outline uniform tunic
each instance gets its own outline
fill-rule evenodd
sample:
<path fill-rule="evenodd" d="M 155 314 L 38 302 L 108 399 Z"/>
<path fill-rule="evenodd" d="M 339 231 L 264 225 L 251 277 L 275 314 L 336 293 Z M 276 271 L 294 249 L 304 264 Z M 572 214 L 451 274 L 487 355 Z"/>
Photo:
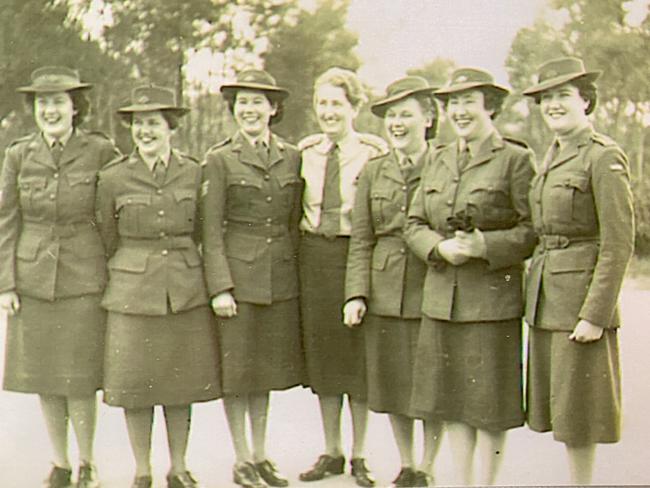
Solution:
<path fill-rule="evenodd" d="M 371 160 L 361 173 L 357 189 L 346 275 L 346 300 L 364 298 L 369 308 L 362 324 L 365 336 L 369 407 L 374 411 L 408 415 L 416 344 L 420 326 L 422 289 L 427 266 L 409 250 L 403 239 L 403 230 L 410 201 L 420 181 L 422 162 L 433 148 L 429 146 L 423 156 L 411 167 L 401 170 L 396 152 Z"/>
<path fill-rule="evenodd" d="M 94 210 L 97 171 L 108 161 L 116 157 L 118 153 L 111 141 L 101 134 L 89 133 L 76 129 L 65 145 L 57 165 L 42 134 L 36 133 L 18 140 L 7 148 L 0 185 L 0 292 L 15 291 L 21 299 L 21 311 L 8 319 L 4 387 L 9 390 L 59 395 L 88 395 L 101 388 L 103 343 L 105 330 L 105 315 L 98 303 L 106 281 L 104 249 L 95 225 Z"/>
<path fill-rule="evenodd" d="M 207 283 L 210 297 L 229 290 L 237 302 L 238 312 L 235 317 L 218 320 L 223 367 L 222 372 L 224 393 L 231 394 L 287 389 L 303 382 L 304 360 L 300 344 L 297 269 L 296 259 L 300 208 L 301 181 L 299 175 L 300 158 L 296 148 L 271 135 L 268 161 L 263 161 L 243 134 L 238 134 L 209 150 L 206 156 L 202 197 L 203 243 Z"/>
<path fill-rule="evenodd" d="M 530 198 L 534 226 L 539 238 L 528 276 L 527 286 L 526 321 L 532 326 L 529 345 L 528 422 L 532 429 L 540 431 L 552 430 L 557 440 L 573 443 L 616 442 L 620 436 L 620 372 L 618 358 L 617 329 L 621 324 L 617 301 L 627 265 L 633 251 L 634 232 L 633 211 L 627 158 L 615 142 L 587 127 L 564 144 L 561 149 L 554 143 L 531 187 Z M 568 336 L 581 318 L 606 329 L 601 339 L 588 345 L 569 341 Z"/>
<path fill-rule="evenodd" d="M 197 249 L 198 231 L 197 207 L 201 181 L 201 169 L 197 161 L 172 150 L 164 182 L 158 183 L 142 158 L 135 152 L 108 165 L 100 174 L 97 199 L 97 216 L 109 259 L 108 265 L 110 278 L 101 304 L 109 311 L 105 358 L 105 400 L 108 404 L 130 408 L 141 408 L 156 405 L 181 405 L 214 399 L 220 395 L 216 330 L 207 302 L 207 296 L 201 258 Z"/>
<path fill-rule="evenodd" d="M 345 299 L 345 278 L 349 241 L 352 226 L 351 217 L 359 174 L 370 159 L 386 153 L 387 149 L 386 143 L 378 137 L 366 134 L 351 133 L 339 143 L 339 191 L 341 199 L 338 236 L 332 238 L 319 235 L 319 229 L 327 159 L 333 144 L 323 133 L 308 137 L 299 144 L 302 154 L 303 164 L 301 173 L 305 183 L 303 202 L 304 215 L 300 225 L 302 232 L 300 252 L 301 314 L 309 386 L 318 394 L 329 395 L 349 394 L 358 399 L 363 399 L 367 396 L 364 332 L 358 329 L 349 329 L 343 324 L 342 309 Z"/>
<path fill-rule="evenodd" d="M 521 144 L 512 142 L 494 132 L 481 143 L 464 169 L 458 170 L 456 142 L 438 149 L 427 162 L 422 171 L 421 183 L 410 208 L 405 234 L 407 242 L 416 255 L 429 263 L 424 285 L 422 311 L 423 317 L 416 355 L 412 407 L 414 415 L 435 415 L 445 420 L 463 422 L 480 429 L 501 430 L 521 425 L 523 421 L 521 379 L 521 334 L 523 261 L 531 254 L 535 242 L 527 197 L 529 185 L 533 175 L 532 152 Z M 487 251 L 486 258 L 472 258 L 462 265 L 454 266 L 434 257 L 437 244 L 454 233 L 448 227 L 446 219 L 461 210 L 471 215 L 477 228 L 483 232 Z"/>

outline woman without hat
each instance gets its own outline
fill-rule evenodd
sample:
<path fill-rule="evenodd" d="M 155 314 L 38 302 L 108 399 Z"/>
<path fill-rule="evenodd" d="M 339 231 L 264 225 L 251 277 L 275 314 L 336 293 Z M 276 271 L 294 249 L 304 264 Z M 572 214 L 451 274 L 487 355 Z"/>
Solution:
<path fill-rule="evenodd" d="M 206 155 L 202 204 L 203 240 L 207 283 L 213 310 L 217 316 L 221 347 L 224 405 L 236 456 L 233 472 L 234 482 L 244 487 L 287 486 L 289 482 L 279 472 L 266 453 L 266 432 L 270 390 L 285 390 L 303 382 L 303 359 L 300 340 L 296 254 L 301 187 L 299 172 L 300 158 L 297 150 L 271 132 L 269 126 L 281 119 L 284 99 L 289 95 L 288 91 L 278 86 L 272 76 L 262 70 L 246 70 L 239 73 L 236 82 L 223 85 L 221 90 L 239 130 L 231 137 L 211 148 Z M 246 437 L 247 415 L 251 426 L 252 449 Z"/>
<path fill-rule="evenodd" d="M 136 464 L 133 488 L 149 488 L 153 485 L 150 462 L 152 426 L 155 406 L 162 405 L 166 423 L 171 465 L 167 480 L 167 488 L 196 488 L 198 484 L 186 467 L 185 456 L 190 428 L 192 403 L 217 399 L 220 395 L 217 342 L 215 324 L 210 312 L 199 251 L 198 201 L 201 185 L 201 169 L 197 161 L 172 148 L 171 137 L 180 119 L 188 110 L 177 105 L 174 90 L 151 85 L 134 88 L 130 104 L 118 109 L 118 113 L 130 127 L 135 148 L 132 153 L 109 164 L 100 173 L 97 200 L 97 213 L 101 232 L 109 259 L 109 280 L 102 304 L 108 311 L 105 363 L 104 400 L 109 405 L 122 407 Z"/>
<path fill-rule="evenodd" d="M 371 106 L 372 113 L 383 119 L 384 128 L 392 149 L 388 154 L 370 160 L 359 177 L 352 219 L 352 230 L 347 265 L 344 316 L 345 324 L 351 327 L 363 325 L 365 336 L 369 408 L 375 412 L 388 413 L 401 459 L 402 468 L 392 485 L 396 487 L 428 486 L 441 433 L 441 422 L 432 417 L 424 420 L 425 439 L 422 467 L 416 467 L 413 449 L 414 419 L 410 417 L 409 403 L 412 386 L 413 365 L 421 315 L 422 288 L 427 265 L 409 251 L 403 239 L 403 230 L 410 201 L 419 183 L 423 163 L 434 149 L 432 140 L 437 133 L 438 111 L 432 88 L 424 78 L 410 76 L 396 81 L 388 86 L 385 97 Z"/>
<path fill-rule="evenodd" d="M 112 143 L 102 134 L 85 132 L 78 127 L 88 114 L 89 102 L 85 93 L 92 85 L 80 81 L 78 73 L 66 67 L 48 66 L 34 70 L 31 85 L 20 88 L 33 112 L 38 131 L 12 143 L 6 151 L 0 184 L 0 307 L 8 312 L 4 389 L 38 394 L 54 453 L 54 466 L 46 483 L 49 488 L 63 488 L 71 485 L 72 472 L 68 457 L 68 421 L 72 423 L 76 435 L 80 459 L 77 486 L 84 488 L 99 486 L 93 459 L 93 445 L 96 420 L 96 391 L 101 388 L 105 317 L 99 303 L 106 279 L 104 250 L 94 222 L 95 183 L 98 169 L 119 154 Z"/>
<path fill-rule="evenodd" d="M 356 132 L 352 125 L 365 98 L 361 84 L 353 72 L 339 68 L 330 68 L 315 81 L 314 108 L 322 133 L 307 137 L 299 145 L 303 158 L 302 176 L 305 181 L 300 256 L 301 308 L 308 383 L 319 399 L 325 437 L 326 451 L 309 470 L 299 475 L 302 481 L 313 481 L 344 472 L 345 458 L 342 451 L 340 425 L 343 398 L 347 394 L 349 398 L 353 430 L 351 470 L 359 486 L 374 486 L 374 480 L 367 467 L 364 458 L 367 418 L 365 348 L 363 331 L 345 327 L 341 311 L 345 301 L 345 273 L 351 227 L 351 215 L 359 173 L 370 159 L 387 152 L 386 144 L 381 138 Z"/>
<path fill-rule="evenodd" d="M 590 485 L 596 443 L 616 443 L 620 436 L 620 374 L 617 332 L 621 324 L 617 301 L 627 266 L 633 252 L 634 234 L 633 210 L 628 161 L 620 147 L 611 139 L 594 131 L 588 117 L 594 110 L 597 100 L 596 81 L 600 71 L 587 71 L 579 58 L 558 58 L 543 64 L 538 71 L 538 83 L 522 92 L 535 100 L 548 127 L 553 131 L 554 140 L 531 186 L 530 199 L 534 227 L 539 239 L 528 275 L 527 287 L 526 321 L 530 325 L 528 362 L 527 421 L 532 430 L 541 432 L 552 431 L 555 439 L 566 444 L 573 484 Z"/>
<path fill-rule="evenodd" d="M 532 252 L 535 241 L 527 198 L 529 185 L 533 175 L 532 153 L 524 144 L 502 137 L 492 122 L 499 113 L 509 90 L 495 83 L 490 73 L 475 68 L 462 68 L 453 72 L 446 86 L 436 92 L 456 133 L 456 140 L 438 149 L 426 163 L 421 176 L 421 185 L 411 204 L 405 234 L 412 251 L 429 264 L 423 290 L 422 319 L 415 361 L 412 407 L 413 413 L 425 417 L 432 415 L 443 420 L 450 439 L 458 480 L 462 484 L 473 484 L 473 458 L 477 449 L 482 464 L 477 483 L 485 485 L 494 484 L 503 454 L 506 430 L 523 425 L 521 378 L 521 335 L 523 262 Z"/>

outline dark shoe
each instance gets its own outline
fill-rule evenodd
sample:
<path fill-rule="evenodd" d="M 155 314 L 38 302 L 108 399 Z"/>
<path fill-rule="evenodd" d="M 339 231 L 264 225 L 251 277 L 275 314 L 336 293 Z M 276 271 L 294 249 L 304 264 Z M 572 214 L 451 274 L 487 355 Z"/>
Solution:
<path fill-rule="evenodd" d="M 167 475 L 167 484 L 168 488 L 199 488 L 198 482 L 192 475 L 188 470 L 183 473 L 177 474 L 171 474 L 171 473 Z"/>
<path fill-rule="evenodd" d="M 416 486 L 414 483 L 414 479 L 416 474 L 412 468 L 408 467 L 402 467 L 397 477 L 392 481 L 392 487 L 399 488 L 409 487 Z"/>
<path fill-rule="evenodd" d="M 260 476 L 269 486 L 276 487 L 287 487 L 289 484 L 288 480 L 279 473 L 275 464 L 269 460 L 265 460 L 255 464 L 255 468 Z"/>
<path fill-rule="evenodd" d="M 429 487 L 432 480 L 432 477 L 423 471 L 415 471 L 414 474 L 412 486 L 415 487 Z"/>
<path fill-rule="evenodd" d="M 100 488 L 100 483 L 98 477 L 96 468 L 93 464 L 89 463 L 84 463 L 79 466 L 77 484 L 77 488 Z"/>
<path fill-rule="evenodd" d="M 135 478 L 132 485 L 131 484 L 131 488 L 151 488 L 152 486 L 152 477 L 147 475 L 143 476 L 139 476 L 135 477 Z"/>
<path fill-rule="evenodd" d="M 46 481 L 46 488 L 68 488 L 72 486 L 71 483 L 72 472 L 71 469 L 54 466 L 51 471 L 47 480 Z"/>
<path fill-rule="evenodd" d="M 315 481 L 323 479 L 326 475 L 336 475 L 343 474 L 344 470 L 345 458 L 342 456 L 335 457 L 325 454 L 320 456 L 315 464 L 307 471 L 300 474 L 298 478 L 302 481 Z"/>
<path fill-rule="evenodd" d="M 252 463 L 249 462 L 237 463 L 233 468 L 233 482 L 245 488 L 267 488 L 267 485 L 261 480 L 255 467 Z"/>
<path fill-rule="evenodd" d="M 365 488 L 369 488 L 375 486 L 375 480 L 366 465 L 364 458 L 354 458 L 350 460 L 351 468 L 351 473 L 354 477 L 357 485 Z"/>

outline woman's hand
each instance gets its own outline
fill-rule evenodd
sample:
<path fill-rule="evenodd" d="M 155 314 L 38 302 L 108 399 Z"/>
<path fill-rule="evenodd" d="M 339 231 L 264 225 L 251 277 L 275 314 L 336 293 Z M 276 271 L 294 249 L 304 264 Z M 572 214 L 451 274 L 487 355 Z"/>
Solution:
<path fill-rule="evenodd" d="M 460 230 L 455 232 L 455 238 L 459 244 L 462 252 L 467 256 L 473 258 L 485 258 L 487 253 L 487 249 L 483 233 L 479 229 L 475 229 L 471 232 L 467 232 Z"/>
<path fill-rule="evenodd" d="M 360 325 L 367 310 L 367 307 L 364 299 L 360 298 L 355 298 L 345 303 L 343 310 L 344 319 L 344 323 L 346 326 L 351 328 Z"/>
<path fill-rule="evenodd" d="M 16 314 L 20 308 L 20 301 L 18 295 L 12 291 L 0 293 L 0 310 L 5 310 L 9 316 Z"/>
<path fill-rule="evenodd" d="M 468 261 L 469 257 L 465 252 L 463 247 L 455 237 L 450 239 L 446 239 L 439 243 L 436 249 L 439 256 L 449 263 L 455 266 L 461 265 Z"/>
<path fill-rule="evenodd" d="M 215 314 L 219 317 L 225 318 L 229 318 L 237 315 L 237 305 L 235 299 L 229 291 L 228 291 L 217 294 L 211 301 L 211 306 Z"/>
<path fill-rule="evenodd" d="M 569 340 L 581 343 L 587 343 L 596 341 L 601 338 L 604 330 L 603 328 L 593 324 L 587 320 L 581 319 L 578 323 L 569 337 Z"/>

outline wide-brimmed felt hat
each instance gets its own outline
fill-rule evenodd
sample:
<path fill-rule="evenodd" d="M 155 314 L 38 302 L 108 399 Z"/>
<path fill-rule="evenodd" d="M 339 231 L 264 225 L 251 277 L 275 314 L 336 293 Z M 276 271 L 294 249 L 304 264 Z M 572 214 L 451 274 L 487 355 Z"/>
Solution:
<path fill-rule="evenodd" d="M 281 101 L 289 96 L 289 91 L 278 86 L 275 79 L 266 71 L 253 69 L 247 69 L 237 74 L 236 82 L 223 84 L 219 90 L 225 97 L 234 98 L 235 94 L 238 90 L 244 89 L 261 91 L 268 95 L 272 98 Z"/>
<path fill-rule="evenodd" d="M 586 71 L 582 60 L 575 57 L 564 57 L 551 60 L 543 64 L 538 68 L 537 83 L 523 91 L 523 95 L 534 96 L 539 93 L 563 84 L 573 80 L 582 79 L 589 81 L 595 81 L 603 72 L 598 70 L 590 71 Z"/>
<path fill-rule="evenodd" d="M 25 93 L 52 92 L 69 91 L 83 89 L 88 89 L 92 87 L 92 84 L 81 82 L 79 74 L 76 70 L 62 66 L 47 66 L 38 68 L 31 73 L 31 85 L 20 87 L 16 90 Z"/>
<path fill-rule="evenodd" d="M 163 111 L 170 111 L 180 116 L 189 112 L 189 108 L 178 106 L 176 100 L 176 94 L 174 90 L 167 88 L 149 84 L 136 87 L 131 91 L 131 104 L 120 108 L 116 111 L 120 114 L 128 114 L 136 112 Z"/>
<path fill-rule="evenodd" d="M 389 106 L 394 103 L 415 95 L 424 94 L 433 94 L 436 88 L 429 85 L 426 79 L 418 76 L 407 76 L 392 83 L 386 88 L 386 92 L 384 97 L 371 105 L 371 110 L 373 114 L 379 117 L 383 117 Z"/>
<path fill-rule="evenodd" d="M 510 90 L 504 86 L 496 83 L 493 76 L 488 72 L 479 68 L 464 67 L 455 70 L 446 84 L 441 88 L 435 91 L 435 95 L 445 101 L 451 94 L 467 90 L 479 88 L 484 88 L 492 90 L 497 93 L 505 96 L 509 94 Z"/>

